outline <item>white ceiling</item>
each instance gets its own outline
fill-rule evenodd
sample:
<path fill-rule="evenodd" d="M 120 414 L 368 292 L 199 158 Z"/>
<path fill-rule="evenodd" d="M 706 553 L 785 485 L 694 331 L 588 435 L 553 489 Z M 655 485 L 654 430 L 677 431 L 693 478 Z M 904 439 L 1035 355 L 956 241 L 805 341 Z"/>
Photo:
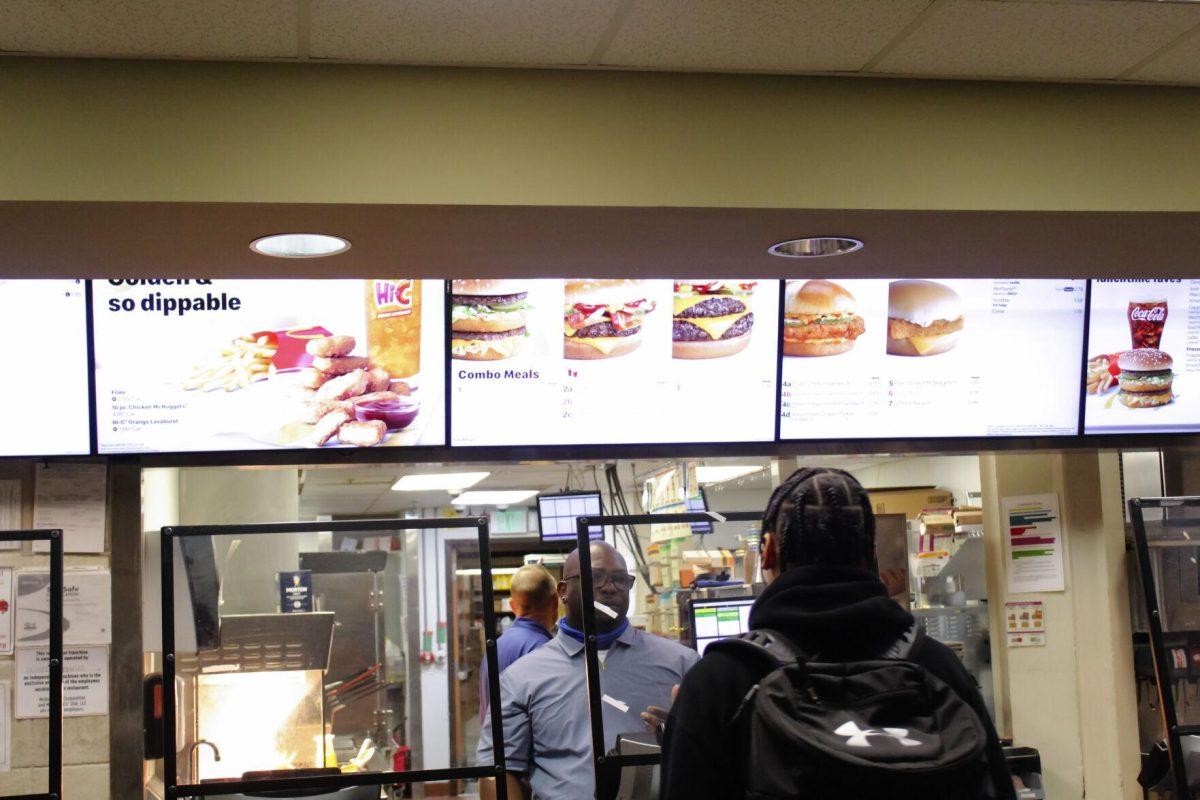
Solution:
<path fill-rule="evenodd" d="M 0 0 L 0 53 L 100 57 L 362 62 L 510 67 L 515 66 L 684 71 L 864 75 L 1064 81 L 1129 81 L 1200 85 L 1200 2 L 1151 0 L 454 0 L 15 0 Z"/>

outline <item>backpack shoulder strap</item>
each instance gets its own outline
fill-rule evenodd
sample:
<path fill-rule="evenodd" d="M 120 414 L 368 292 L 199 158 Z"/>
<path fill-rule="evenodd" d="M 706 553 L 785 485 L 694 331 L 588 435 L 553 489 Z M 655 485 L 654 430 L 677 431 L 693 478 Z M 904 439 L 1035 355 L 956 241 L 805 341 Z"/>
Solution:
<path fill-rule="evenodd" d="M 764 629 L 757 629 L 744 634 L 719 640 L 710 645 L 705 652 L 715 650 L 756 658 L 766 663 L 773 669 L 789 664 L 804 656 L 803 652 L 787 638 L 775 631 Z"/>
<path fill-rule="evenodd" d="M 880 657 L 889 660 L 908 660 L 919 648 L 921 641 L 925 635 L 918 622 L 914 622 Z"/>

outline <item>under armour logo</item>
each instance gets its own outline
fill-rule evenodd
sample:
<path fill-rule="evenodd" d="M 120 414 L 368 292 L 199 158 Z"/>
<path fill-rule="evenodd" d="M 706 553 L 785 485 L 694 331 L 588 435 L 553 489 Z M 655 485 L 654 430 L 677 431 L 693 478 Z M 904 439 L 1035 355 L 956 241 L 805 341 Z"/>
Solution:
<path fill-rule="evenodd" d="M 844 723 L 833 732 L 837 735 L 847 737 L 847 746 L 860 748 L 871 747 L 869 738 L 873 736 L 893 739 L 906 747 L 919 746 L 921 742 L 909 737 L 909 729 L 891 728 L 874 729 L 872 728 L 862 729 L 853 721 Z"/>

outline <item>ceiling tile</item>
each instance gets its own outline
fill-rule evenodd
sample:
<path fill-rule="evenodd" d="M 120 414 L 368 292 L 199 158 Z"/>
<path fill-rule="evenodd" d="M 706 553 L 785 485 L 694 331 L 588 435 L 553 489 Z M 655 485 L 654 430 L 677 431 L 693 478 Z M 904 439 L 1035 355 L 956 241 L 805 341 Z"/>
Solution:
<path fill-rule="evenodd" d="M 1169 50 L 1126 77 L 1133 80 L 1173 83 L 1200 84 L 1200 29 L 1177 46 Z"/>
<path fill-rule="evenodd" d="M 880 61 L 872 71 L 896 74 L 945 77 L 993 77 L 1039 79 L 1113 79 L 1200 22 L 1200 6 L 1188 4 L 1102 1 L 942 0 L 920 25 Z"/>
<path fill-rule="evenodd" d="M 716 71 L 733 70 L 780 72 L 856 71 L 929 5 L 930 0 L 698 0 L 633 0 L 630 10 L 614 40 L 600 59 L 603 65 Z"/>
<path fill-rule="evenodd" d="M 443 0 L 312 0 L 310 55 L 315 58 L 396 62 L 400 63 L 565 65 L 586 63 L 601 38 L 618 4 L 618 0 L 490 0 L 486 2 L 447 2 Z"/>
<path fill-rule="evenodd" d="M 297 49 L 297 17 L 295 0 L 56 0 L 4 0 L 0 5 L 0 50 L 10 52 L 96 56 L 212 58 L 221 59 L 296 57 Z"/>

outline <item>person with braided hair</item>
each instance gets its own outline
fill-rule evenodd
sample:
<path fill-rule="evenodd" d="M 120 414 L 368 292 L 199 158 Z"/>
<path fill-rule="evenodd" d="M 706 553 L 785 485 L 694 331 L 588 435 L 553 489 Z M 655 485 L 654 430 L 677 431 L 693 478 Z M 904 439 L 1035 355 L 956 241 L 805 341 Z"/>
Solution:
<path fill-rule="evenodd" d="M 975 682 L 949 647 L 917 633 L 913 615 L 892 600 L 879 574 L 875 554 L 875 520 L 867 495 L 856 479 L 840 469 L 806 468 L 793 473 L 773 492 L 762 519 L 761 567 L 768 586 L 753 606 L 749 622 L 750 631 L 769 631 L 785 638 L 797 650 L 829 662 L 851 662 L 890 657 L 896 652 L 945 683 L 979 720 L 986 736 L 980 773 L 986 797 L 1015 798 L 1013 783 L 996 732 Z M 668 719 L 662 757 L 660 800 L 747 799 L 747 778 L 753 758 L 742 712 L 757 686 L 777 667 L 742 655 L 745 649 L 711 646 L 685 677 Z M 813 785 L 802 796 L 843 800 Z M 898 652 L 899 642 L 909 646 Z"/>

